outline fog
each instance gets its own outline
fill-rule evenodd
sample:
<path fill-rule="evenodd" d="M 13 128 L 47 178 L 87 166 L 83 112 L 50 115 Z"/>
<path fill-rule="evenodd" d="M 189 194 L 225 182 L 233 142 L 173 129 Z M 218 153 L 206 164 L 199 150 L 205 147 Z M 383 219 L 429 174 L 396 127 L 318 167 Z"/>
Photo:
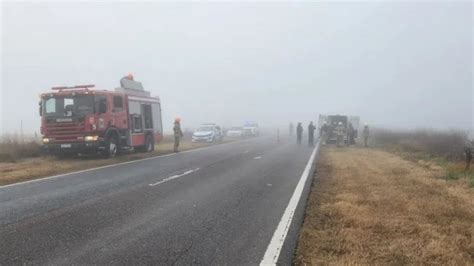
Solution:
<path fill-rule="evenodd" d="M 473 38 L 472 2 L 418 3 L 399 2 L 385 3 L 109 3 L 87 3 L 72 4 L 50 3 L 3 3 L 2 9 L 0 117 L 0 133 L 19 132 L 21 120 L 26 133 L 39 132 L 38 94 L 58 85 L 95 84 L 100 89 L 113 89 L 119 85 L 119 79 L 131 72 L 152 94 L 161 97 L 165 130 L 170 131 L 174 117 L 181 116 L 184 129 L 204 122 L 216 122 L 226 126 L 237 125 L 249 120 L 257 121 L 263 126 L 280 126 L 299 121 L 307 124 L 310 120 L 317 121 L 318 113 L 337 113 L 358 115 L 370 125 L 393 128 L 429 128 L 473 130 Z"/>

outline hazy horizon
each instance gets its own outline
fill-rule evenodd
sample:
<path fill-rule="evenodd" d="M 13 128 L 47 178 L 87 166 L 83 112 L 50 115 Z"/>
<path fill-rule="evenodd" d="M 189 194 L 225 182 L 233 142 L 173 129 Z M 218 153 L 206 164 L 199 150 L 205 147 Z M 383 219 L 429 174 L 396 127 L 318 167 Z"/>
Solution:
<path fill-rule="evenodd" d="M 161 98 L 165 131 L 169 131 L 174 117 L 181 116 L 184 129 L 205 122 L 216 122 L 227 126 L 238 125 L 251 119 L 264 126 L 282 126 L 290 123 L 316 121 L 319 113 L 336 113 L 357 115 L 372 126 L 401 129 L 422 128 L 473 130 L 474 118 L 473 67 L 473 27 L 471 2 L 322 3 L 91 3 L 7 3 L 2 4 L 1 47 L 0 134 L 19 132 L 21 120 L 26 133 L 39 132 L 38 94 L 58 85 L 95 84 L 98 88 L 111 90 L 118 86 L 120 78 L 130 72 L 154 95 Z"/>

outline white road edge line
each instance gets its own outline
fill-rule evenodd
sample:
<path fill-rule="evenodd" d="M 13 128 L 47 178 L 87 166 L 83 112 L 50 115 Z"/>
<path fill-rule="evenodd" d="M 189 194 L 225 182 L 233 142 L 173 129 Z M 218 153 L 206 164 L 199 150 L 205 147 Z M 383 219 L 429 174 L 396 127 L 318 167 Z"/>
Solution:
<path fill-rule="evenodd" d="M 151 184 L 148 185 L 150 186 L 154 186 L 159 185 L 172 180 L 186 175 L 190 174 L 199 170 L 200 170 L 200 168 L 196 168 L 191 170 L 186 171 L 183 173 L 178 175 L 174 175 L 170 177 L 168 177 L 158 182 Z"/>
<path fill-rule="evenodd" d="M 307 180 L 309 176 L 311 168 L 320 145 L 320 142 L 318 141 L 303 172 L 290 200 L 277 227 L 267 248 L 263 258 L 259 265 L 276 265 L 283 245 L 291 224 L 296 208 L 299 202 L 304 188 Z"/>
<path fill-rule="evenodd" d="M 174 156 L 175 155 L 189 153 L 207 149 L 229 145 L 231 144 L 247 142 L 254 139 L 249 139 L 247 140 L 235 141 L 227 143 L 215 145 L 208 146 L 195 149 L 188 150 L 177 153 L 172 153 L 161 155 L 135 160 L 128 161 L 119 163 L 113 164 L 92 168 L 90 168 L 73 172 L 66 173 L 52 176 L 29 180 L 27 181 L 19 182 L 6 185 L 0 186 L 0 189 L 15 186 L 47 180 L 65 176 L 87 172 L 97 170 L 123 165 L 140 162 L 154 159 L 164 157 Z"/>

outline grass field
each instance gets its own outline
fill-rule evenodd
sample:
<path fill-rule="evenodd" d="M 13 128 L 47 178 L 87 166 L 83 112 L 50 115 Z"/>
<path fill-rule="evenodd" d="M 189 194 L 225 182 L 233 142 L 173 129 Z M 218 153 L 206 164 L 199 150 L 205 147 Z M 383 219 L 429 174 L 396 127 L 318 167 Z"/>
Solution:
<path fill-rule="evenodd" d="M 16 139 L 4 138 L 0 140 L 0 163 L 5 162 L 11 162 L 9 163 L 15 162 L 24 158 L 33 158 L 41 156 L 40 146 L 37 140 L 32 139 L 22 142 Z"/>
<path fill-rule="evenodd" d="M 389 265 L 412 264 L 470 265 L 474 260 L 474 191 L 466 178 L 450 179 L 443 178 L 447 172 L 444 167 L 430 163 L 420 163 L 408 160 L 389 152 L 374 149 L 354 148 L 343 148 L 339 149 L 325 145 L 317 162 L 317 178 L 313 184 L 295 258 L 295 264 L 300 265 L 333 264 L 356 264 Z"/>
<path fill-rule="evenodd" d="M 55 157 L 38 155 L 36 156 L 16 157 L 12 160 L 0 162 L 0 185 L 4 185 L 17 182 L 48 176 L 70 172 L 91 168 L 127 161 L 134 160 L 171 153 L 173 152 L 173 141 L 168 137 L 155 147 L 155 151 L 151 153 L 134 153 L 124 154 L 111 159 L 104 159 L 97 156 L 92 156 L 77 158 L 71 158 L 59 159 Z M 193 143 L 189 140 L 183 140 L 180 145 L 180 150 L 183 151 L 208 146 L 213 144 L 199 143 Z M 235 140 L 229 139 L 224 142 L 234 141 Z M 16 152 L 18 149 L 12 151 Z"/>
<path fill-rule="evenodd" d="M 411 131 L 398 131 L 379 129 L 375 129 L 371 141 L 372 146 L 394 153 L 400 156 L 404 159 L 414 162 L 427 168 L 443 168 L 444 174 L 440 177 L 449 180 L 467 180 L 471 187 L 474 187 L 474 170 L 464 171 L 465 165 L 464 148 L 469 145 L 474 146 L 474 142 L 469 144 L 470 140 L 465 132 L 459 131 L 413 130 Z"/>
<path fill-rule="evenodd" d="M 400 131 L 384 129 L 374 129 L 369 140 L 370 144 L 373 146 L 385 149 L 393 152 L 397 152 L 407 154 L 413 158 L 418 157 L 422 159 L 426 158 L 430 159 L 435 158 L 439 158 L 450 161 L 458 161 L 464 159 L 463 152 L 464 148 L 470 143 L 467 132 L 452 130 L 431 130 L 425 129 Z"/>

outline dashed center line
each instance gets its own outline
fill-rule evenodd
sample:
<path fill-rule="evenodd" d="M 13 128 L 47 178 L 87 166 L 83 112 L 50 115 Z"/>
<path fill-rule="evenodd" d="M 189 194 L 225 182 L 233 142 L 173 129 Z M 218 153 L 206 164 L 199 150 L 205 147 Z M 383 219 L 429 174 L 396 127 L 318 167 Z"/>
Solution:
<path fill-rule="evenodd" d="M 150 186 L 154 186 L 159 185 L 172 180 L 186 175 L 190 174 L 199 170 L 201 168 L 196 168 L 194 169 L 193 169 L 186 171 L 181 174 L 171 176 L 164 179 L 158 182 L 151 184 L 148 185 Z"/>
<path fill-rule="evenodd" d="M 254 159 L 261 159 L 263 157 L 261 156 L 258 156 L 254 157 Z"/>

